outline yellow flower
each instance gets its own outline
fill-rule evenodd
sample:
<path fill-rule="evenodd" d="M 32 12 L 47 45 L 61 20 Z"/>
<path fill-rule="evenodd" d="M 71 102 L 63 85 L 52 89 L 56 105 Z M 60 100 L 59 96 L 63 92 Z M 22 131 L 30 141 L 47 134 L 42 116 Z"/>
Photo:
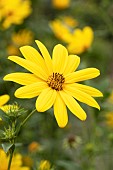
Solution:
<path fill-rule="evenodd" d="M 57 19 L 50 22 L 50 26 L 52 30 L 56 37 L 66 43 L 67 43 L 67 48 L 70 54 L 71 53 L 76 54 L 80 54 L 87 50 L 91 45 L 93 41 L 94 35 L 92 28 L 88 26 L 84 27 L 83 30 L 79 29 L 74 29 L 73 31 L 73 27 L 77 26 L 77 21 L 70 17 L 66 17 L 62 18 L 62 19 L 63 20 Z"/>
<path fill-rule="evenodd" d="M 33 39 L 33 34 L 30 30 L 24 29 L 22 30 L 21 30 L 18 32 L 13 34 L 12 37 L 12 45 L 9 45 L 7 49 L 8 54 L 11 55 L 19 55 L 20 53 L 18 49 L 20 47 L 27 44 L 30 45 L 32 43 Z"/>
<path fill-rule="evenodd" d="M 21 29 L 18 33 L 14 33 L 12 36 L 12 42 L 18 46 L 20 47 L 20 46 L 28 44 L 31 44 L 33 40 L 33 34 L 30 30 L 24 29 L 22 31 Z"/>
<path fill-rule="evenodd" d="M 70 28 L 68 26 L 70 25 L 66 25 L 66 23 L 58 19 L 55 20 L 50 22 L 50 26 L 53 32 L 57 38 L 67 43 L 71 41 L 72 37 L 71 33 L 70 32 Z"/>
<path fill-rule="evenodd" d="M 50 168 L 51 166 L 49 161 L 47 160 L 43 160 L 40 162 L 39 169 L 37 170 L 50 170 Z"/>
<path fill-rule="evenodd" d="M 70 0 L 52 0 L 52 4 L 54 8 L 59 9 L 65 9 L 69 7 L 70 5 Z"/>
<path fill-rule="evenodd" d="M 2 20 L 3 14 L 3 4 L 4 0 L 0 0 L 0 22 Z"/>
<path fill-rule="evenodd" d="M 106 115 L 106 123 L 109 127 L 113 128 L 113 112 L 108 112 Z"/>
<path fill-rule="evenodd" d="M 76 28 L 74 32 L 73 33 L 72 38 L 68 45 L 67 46 L 69 52 L 72 53 L 76 54 L 80 54 L 87 50 L 91 46 L 94 36 L 92 28 L 87 26 L 88 27 L 84 27 L 83 30 L 77 29 Z"/>
<path fill-rule="evenodd" d="M 66 16 L 62 18 L 62 19 L 64 23 L 65 24 L 70 27 L 76 27 L 78 24 L 77 20 L 76 20 L 70 16 Z"/>
<path fill-rule="evenodd" d="M 18 48 L 14 45 L 8 45 L 7 50 L 8 55 L 15 55 L 13 54 L 18 55 L 19 53 L 19 52 Z"/>
<path fill-rule="evenodd" d="M 30 0 L 12 0 L 14 1 L 10 0 L 4 0 L 2 4 L 2 9 L 0 10 L 2 10 L 3 26 L 5 29 L 9 28 L 12 24 L 22 24 L 24 19 L 30 15 L 32 10 L 31 8 L 31 4 Z"/>
<path fill-rule="evenodd" d="M 24 46 L 20 48 L 20 50 L 26 59 L 16 56 L 9 56 L 8 59 L 20 65 L 30 71 L 32 73 L 12 73 L 5 76 L 4 80 L 8 81 L 12 81 L 20 84 L 25 86 L 16 89 L 15 96 L 19 98 L 31 98 L 39 96 L 36 101 L 36 107 L 37 111 L 42 112 L 46 111 L 53 106 L 54 110 L 54 114 L 58 124 L 61 127 L 65 127 L 68 121 L 67 106 L 72 113 L 82 120 L 86 120 L 86 113 L 81 107 L 76 100 L 76 99 L 93 107 L 100 109 L 98 104 L 93 97 L 99 97 L 103 94 L 98 90 L 89 86 L 83 85 L 78 83 L 78 82 L 86 80 L 92 79 L 100 75 L 99 69 L 93 68 L 87 68 L 79 71 L 75 71 L 80 63 L 80 58 L 75 55 L 68 55 L 68 52 L 66 48 L 60 44 L 56 45 L 53 50 L 52 60 L 49 53 L 46 48 L 40 41 L 36 40 L 38 46 L 42 55 L 36 50 L 30 46 Z"/>
<path fill-rule="evenodd" d="M 29 167 L 28 167 L 23 166 L 22 168 L 22 156 L 19 154 L 15 154 L 13 157 L 11 165 L 11 169 L 9 170 L 30 170 Z M 0 149 L 0 170 L 7 170 L 8 166 L 9 156 L 8 157 L 2 149 Z"/>
<path fill-rule="evenodd" d="M 10 98 L 9 95 L 5 94 L 5 95 L 0 96 L 0 108 L 9 101 Z"/>
<path fill-rule="evenodd" d="M 9 95 L 5 94 L 5 95 L 0 96 L 0 108 L 9 101 L 10 98 Z M 0 117 L 0 122 L 2 120 Z"/>

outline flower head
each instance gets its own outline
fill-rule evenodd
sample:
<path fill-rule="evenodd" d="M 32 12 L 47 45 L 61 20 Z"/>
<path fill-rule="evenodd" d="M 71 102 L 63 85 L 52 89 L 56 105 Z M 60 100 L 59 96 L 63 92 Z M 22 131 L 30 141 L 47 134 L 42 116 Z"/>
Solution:
<path fill-rule="evenodd" d="M 59 0 L 61 1 L 57 0 L 52 0 L 52 4 L 54 8 L 59 9 L 65 9 L 69 7 L 70 5 L 70 0 Z"/>
<path fill-rule="evenodd" d="M 54 20 L 50 22 L 50 26 L 53 32 L 57 38 L 67 43 L 71 41 L 72 37 L 71 33 L 70 32 L 70 27 L 64 22 L 59 19 L 55 19 L 57 20 Z"/>
<path fill-rule="evenodd" d="M 101 97 L 102 93 L 98 90 L 92 87 L 80 84 L 79 82 L 82 81 L 92 79 L 96 77 L 100 74 L 99 70 L 95 68 L 87 68 L 82 70 L 76 71 L 77 68 L 80 62 L 80 58 L 75 55 L 68 55 L 68 52 L 66 48 L 60 44 L 56 45 L 53 50 L 52 60 L 49 53 L 46 48 L 40 41 L 36 40 L 38 46 L 42 55 L 36 50 L 30 46 L 24 46 L 20 48 L 20 50 L 26 59 L 15 56 L 9 56 L 8 59 L 18 64 L 26 69 L 32 73 L 22 73 L 18 72 L 9 74 L 4 77 L 4 80 L 11 81 L 24 85 L 15 91 L 15 96 L 19 98 L 29 98 L 38 97 L 36 101 L 36 107 L 37 111 L 42 112 L 46 111 L 53 106 L 54 110 L 54 114 L 56 119 L 59 126 L 62 127 L 66 126 L 68 121 L 67 106 L 72 113 L 82 120 L 86 120 L 86 113 L 78 103 L 77 100 L 87 104 L 88 105 L 100 109 L 99 105 L 93 97 Z"/>
<path fill-rule="evenodd" d="M 13 157 L 10 170 L 30 170 L 29 167 L 22 166 L 22 156 L 19 154 L 15 154 Z M 0 170 L 7 170 L 8 166 L 9 156 L 7 156 L 5 152 L 1 149 L 0 150 Z"/>
<path fill-rule="evenodd" d="M 71 40 L 67 46 L 68 51 L 71 53 L 80 54 L 87 50 L 91 46 L 93 39 L 94 36 L 93 31 L 91 27 L 87 26 L 88 27 L 84 27 L 83 30 L 79 29 L 75 29 L 72 34 L 72 38 L 69 40 Z"/>
<path fill-rule="evenodd" d="M 68 26 L 73 28 L 74 27 L 78 26 L 78 21 L 73 18 L 74 17 L 68 16 L 64 16 L 62 19 L 65 25 L 66 24 Z"/>
<path fill-rule="evenodd" d="M 24 19 L 28 16 L 29 16 L 32 10 L 31 9 L 31 5 L 30 0 L 13 0 L 15 1 L 9 0 L 4 0 L 3 2 L 2 0 L 2 5 L 1 9 L 0 9 L 2 13 L 3 25 L 3 26 L 5 29 L 9 28 L 12 24 L 22 24 Z"/>
<path fill-rule="evenodd" d="M 20 47 L 27 44 L 30 45 L 32 43 L 33 39 L 33 34 L 30 30 L 24 29 L 22 30 L 21 30 L 18 32 L 13 34 L 12 37 L 12 44 L 8 46 L 7 50 L 9 55 L 19 55 L 20 53 L 18 49 Z"/>
<path fill-rule="evenodd" d="M 5 111 L 5 115 L 6 114 L 10 117 L 15 118 L 19 117 L 21 114 L 25 112 L 23 108 L 19 108 L 21 107 L 17 105 L 19 104 L 15 103 L 13 104 L 5 105 L 0 108 L 4 113 Z"/>

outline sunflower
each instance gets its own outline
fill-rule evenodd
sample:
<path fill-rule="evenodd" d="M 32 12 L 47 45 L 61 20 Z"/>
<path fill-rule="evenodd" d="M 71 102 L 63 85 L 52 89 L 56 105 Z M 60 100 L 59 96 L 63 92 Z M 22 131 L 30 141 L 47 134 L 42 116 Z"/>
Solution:
<path fill-rule="evenodd" d="M 90 106 L 100 109 L 98 104 L 93 97 L 101 97 L 102 93 L 98 90 L 92 87 L 80 84 L 78 82 L 91 79 L 96 77 L 100 75 L 99 69 L 93 68 L 87 68 L 79 71 L 75 71 L 79 65 L 80 61 L 79 57 L 75 55 L 68 55 L 68 52 L 66 48 L 60 44 L 56 45 L 53 50 L 52 60 L 49 53 L 46 48 L 40 41 L 36 40 L 38 46 L 42 55 L 34 48 L 30 46 L 24 46 L 20 48 L 20 50 L 26 59 L 16 56 L 9 56 L 8 59 L 18 64 L 26 69 L 32 73 L 24 73 L 18 72 L 9 74 L 4 77 L 4 80 L 9 81 L 13 81 L 24 86 L 16 90 L 15 95 L 18 98 L 33 98 L 38 96 L 36 103 L 36 107 L 37 111 L 42 112 L 46 111 L 53 106 L 54 110 L 54 114 L 59 127 L 65 127 L 68 121 L 67 106 L 71 112 L 75 115 L 81 120 L 86 120 L 86 114 L 85 112 L 78 103 L 77 100 L 81 102 L 85 103 Z"/>

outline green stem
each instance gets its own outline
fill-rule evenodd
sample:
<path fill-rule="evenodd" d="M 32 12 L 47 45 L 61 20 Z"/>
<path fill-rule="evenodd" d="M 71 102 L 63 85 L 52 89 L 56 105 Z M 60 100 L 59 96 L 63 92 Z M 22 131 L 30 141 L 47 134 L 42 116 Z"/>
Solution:
<path fill-rule="evenodd" d="M 15 149 L 15 145 L 13 145 L 10 150 L 10 156 L 8 165 L 8 169 L 6 170 L 10 170 L 12 160 L 14 151 Z"/>
<path fill-rule="evenodd" d="M 21 128 L 33 114 L 36 110 L 35 108 L 24 120 L 21 124 Z"/>

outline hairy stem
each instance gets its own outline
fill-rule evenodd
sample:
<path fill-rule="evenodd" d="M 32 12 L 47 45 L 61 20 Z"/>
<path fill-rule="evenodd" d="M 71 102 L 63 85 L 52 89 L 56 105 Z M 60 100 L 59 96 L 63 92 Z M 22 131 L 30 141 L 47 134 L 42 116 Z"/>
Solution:
<path fill-rule="evenodd" d="M 8 164 L 8 169 L 6 170 L 10 170 L 11 165 L 12 161 L 13 155 L 15 149 L 15 145 L 13 145 L 10 149 L 10 156 Z"/>
<path fill-rule="evenodd" d="M 24 120 L 21 124 L 21 128 L 33 114 L 36 110 L 35 108 Z"/>

